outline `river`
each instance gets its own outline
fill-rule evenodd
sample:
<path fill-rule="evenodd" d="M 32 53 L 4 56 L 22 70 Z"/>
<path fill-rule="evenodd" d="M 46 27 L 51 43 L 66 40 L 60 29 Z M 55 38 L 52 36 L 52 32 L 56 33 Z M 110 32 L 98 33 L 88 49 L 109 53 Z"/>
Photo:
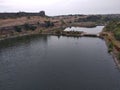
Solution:
<path fill-rule="evenodd" d="M 108 53 L 107 48 L 105 41 L 99 38 L 86 37 L 82 37 L 78 38 L 61 36 L 59 37 L 55 36 L 43 35 L 38 35 L 36 36 L 32 36 L 24 37 L 2 41 L 0 43 L 0 90 L 120 90 L 120 72 L 113 60 L 112 56 Z"/>

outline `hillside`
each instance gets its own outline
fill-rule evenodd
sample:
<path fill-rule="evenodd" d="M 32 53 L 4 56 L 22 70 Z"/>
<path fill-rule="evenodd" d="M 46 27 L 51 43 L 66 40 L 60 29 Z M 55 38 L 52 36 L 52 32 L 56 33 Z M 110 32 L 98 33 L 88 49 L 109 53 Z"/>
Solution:
<path fill-rule="evenodd" d="M 15 36 L 19 36 L 33 34 L 52 34 L 58 32 L 58 30 L 64 30 L 65 27 L 77 26 L 82 27 L 96 27 L 98 25 L 105 25 L 111 21 L 114 20 L 120 20 L 120 14 L 101 15 L 82 15 L 78 14 L 74 15 L 69 15 L 53 16 L 47 16 L 45 13 L 45 11 L 41 11 L 38 13 L 29 13 L 25 12 L 11 13 L 0 13 L 0 38 L 7 38 Z"/>

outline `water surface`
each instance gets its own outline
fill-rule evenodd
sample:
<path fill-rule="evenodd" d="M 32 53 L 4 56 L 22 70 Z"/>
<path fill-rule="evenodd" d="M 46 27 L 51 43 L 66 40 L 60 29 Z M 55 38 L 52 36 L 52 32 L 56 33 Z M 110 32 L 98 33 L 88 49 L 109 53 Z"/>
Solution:
<path fill-rule="evenodd" d="M 1 42 L 0 45 L 0 90 L 120 90 L 120 73 L 116 66 L 112 57 L 107 51 L 107 48 L 104 40 L 97 38 L 90 38 L 86 37 L 78 38 L 68 37 L 60 36 L 62 37 L 52 36 L 35 36 L 33 37 L 27 37 L 16 39 L 8 40 L 5 42 Z"/>

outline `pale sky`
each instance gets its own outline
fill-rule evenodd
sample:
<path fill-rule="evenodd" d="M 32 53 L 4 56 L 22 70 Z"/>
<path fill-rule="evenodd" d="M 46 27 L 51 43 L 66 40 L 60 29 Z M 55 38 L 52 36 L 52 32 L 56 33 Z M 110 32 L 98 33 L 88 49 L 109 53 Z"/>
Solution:
<path fill-rule="evenodd" d="M 120 0 L 0 0 L 0 12 L 17 12 L 21 11 L 30 12 L 38 12 L 42 10 L 46 11 L 46 14 L 51 16 L 58 15 L 75 14 L 120 14 Z"/>

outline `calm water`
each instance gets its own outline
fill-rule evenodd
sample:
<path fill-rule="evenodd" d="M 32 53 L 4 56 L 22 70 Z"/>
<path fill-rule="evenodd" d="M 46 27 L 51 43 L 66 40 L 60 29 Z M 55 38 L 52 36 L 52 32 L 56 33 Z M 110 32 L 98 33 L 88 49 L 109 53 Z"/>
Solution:
<path fill-rule="evenodd" d="M 81 31 L 86 32 L 90 34 L 93 33 L 91 34 L 96 34 L 100 33 L 104 26 L 99 26 L 91 28 L 79 27 L 70 27 L 72 28 L 69 27 L 64 30 L 66 31 Z"/>
<path fill-rule="evenodd" d="M 104 40 L 97 38 L 92 38 L 84 37 L 80 38 L 66 37 L 60 36 L 62 37 L 52 36 L 36 36 L 32 37 L 27 37 L 9 40 L 0 43 L 0 90 L 120 90 L 120 73 L 115 64 L 113 59 L 111 55 L 107 53 L 107 48 L 105 43 Z"/>

